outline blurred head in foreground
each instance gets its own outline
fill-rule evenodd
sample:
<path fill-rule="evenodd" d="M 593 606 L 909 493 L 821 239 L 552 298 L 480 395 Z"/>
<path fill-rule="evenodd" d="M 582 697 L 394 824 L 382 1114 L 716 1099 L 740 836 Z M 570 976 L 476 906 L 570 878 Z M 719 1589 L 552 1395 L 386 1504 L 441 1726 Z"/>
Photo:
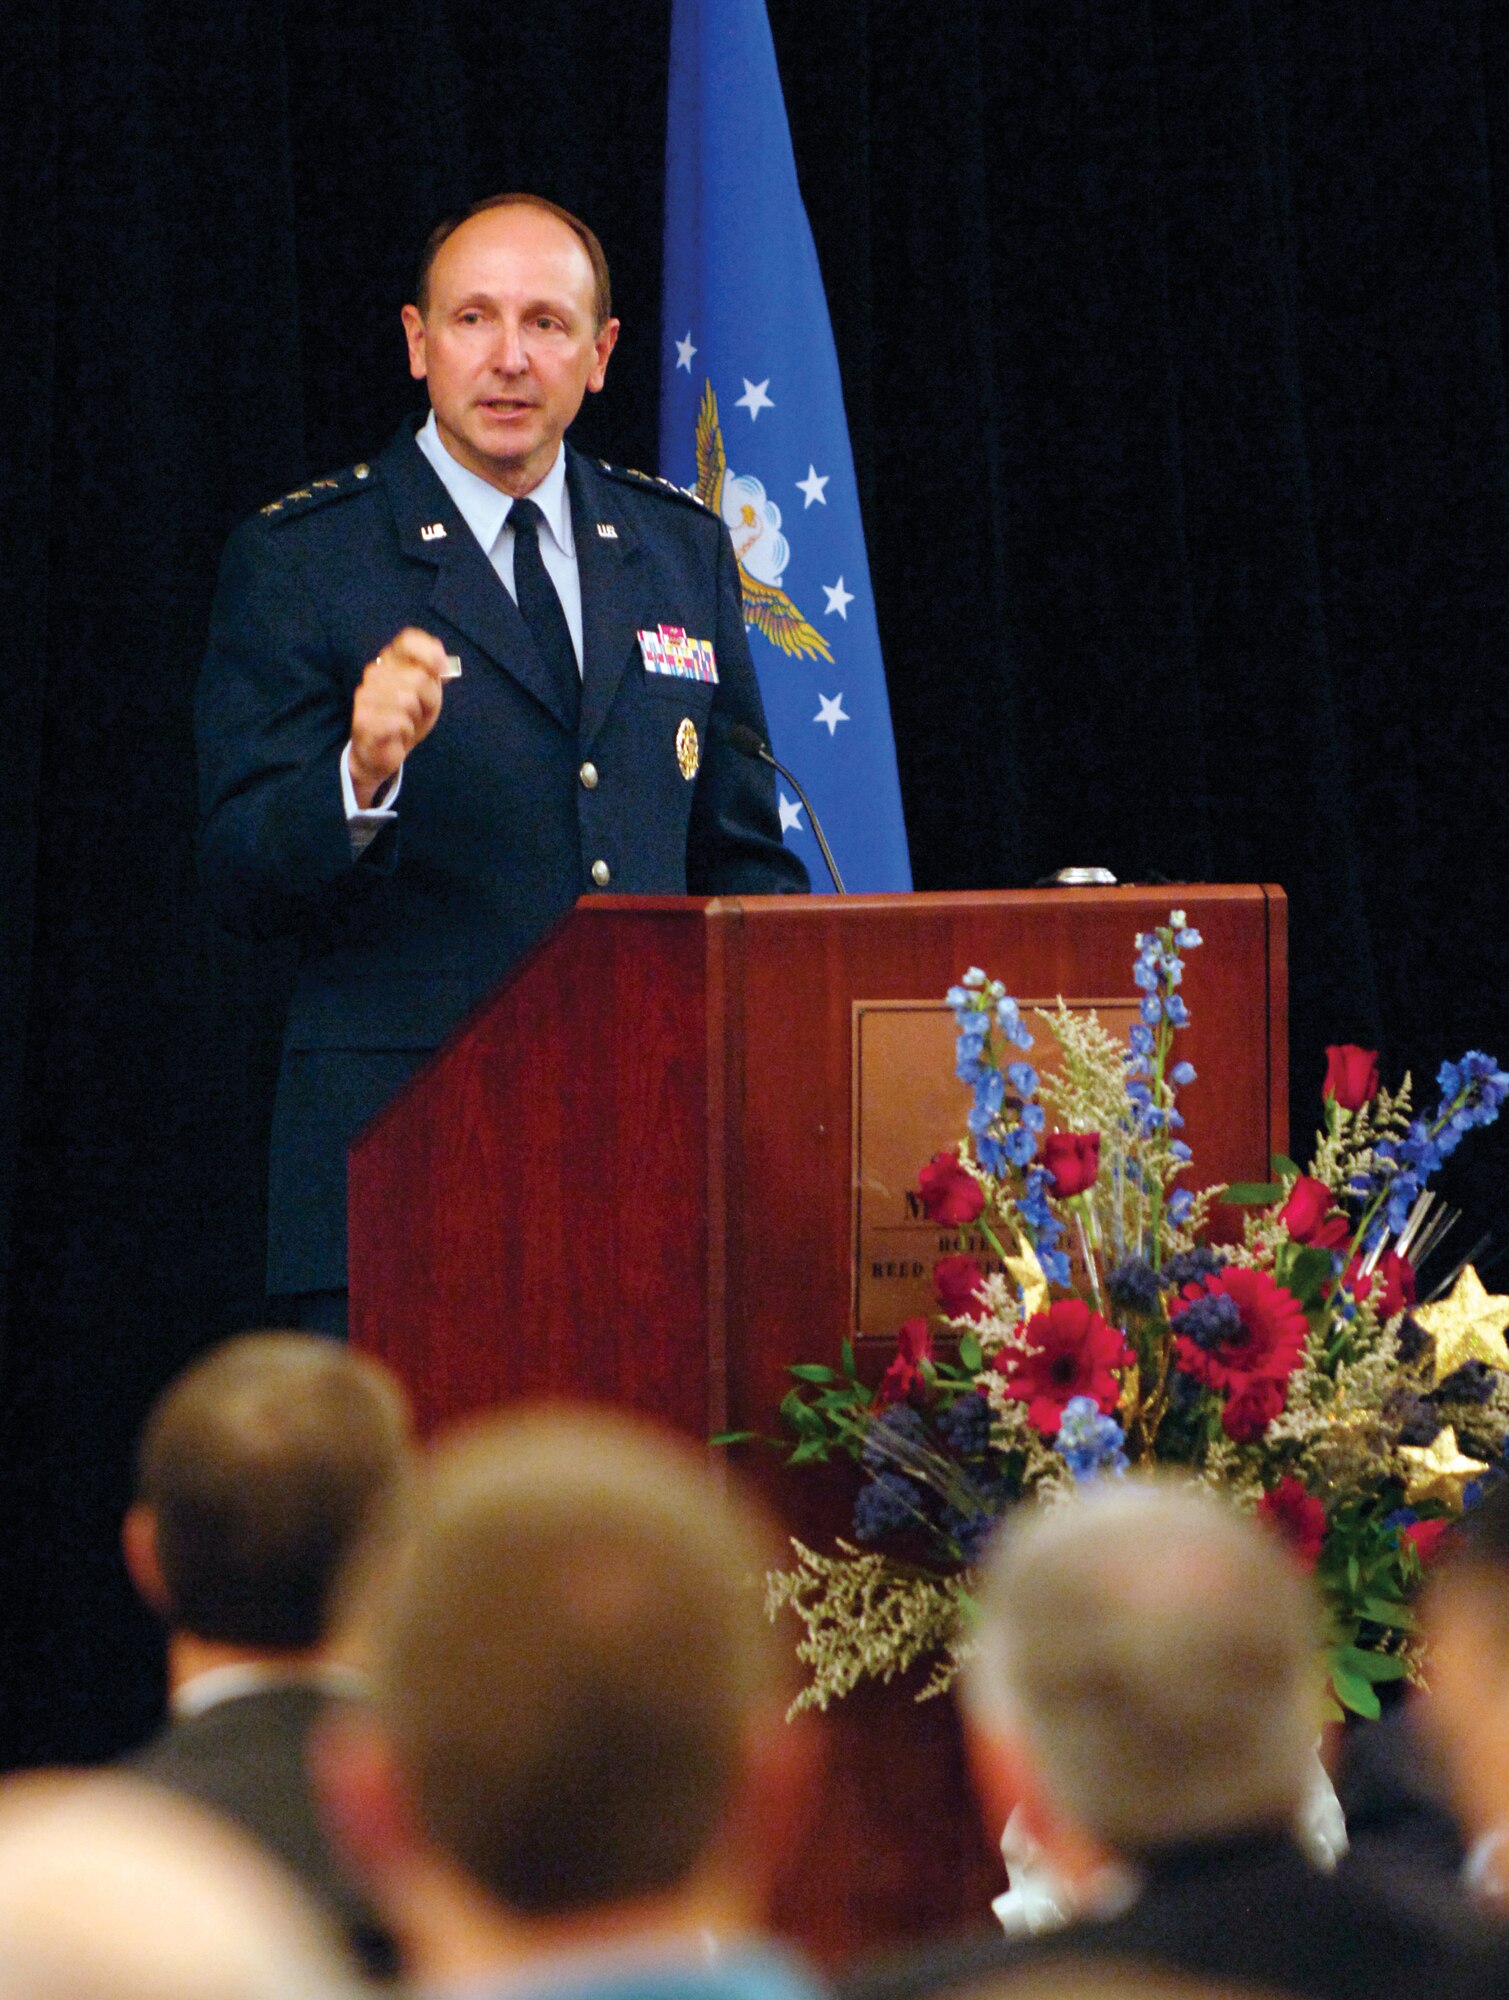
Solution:
<path fill-rule="evenodd" d="M 1289 1828 L 1305 1792 L 1320 1715 L 1314 1606 L 1307 1585 L 1276 1538 L 1205 1490 L 1147 1480 L 1106 1481 L 1058 1507 L 1023 1512 L 1007 1528 L 989 1561 L 981 1606 L 981 1646 L 967 1678 L 966 1706 L 977 1781 L 996 1830 L 1015 1806 L 1049 1862 L 1071 1887 L 1113 1859 L 1133 1859 L 1167 1848 Z"/>
<path fill-rule="evenodd" d="M 1418 1718 L 1441 1754 L 1458 1817 L 1470 1843 L 1509 1833 L 1509 1483 L 1500 1483 L 1468 1514 L 1461 1530 L 1436 1567 L 1423 1606 L 1429 1698 L 1419 1705 Z M 1500 1858 L 1493 1870 L 1493 1887 L 1501 1897 L 1509 1872 Z"/>
<path fill-rule="evenodd" d="M 384 1367 L 333 1342 L 310 1335 L 274 1332 L 245 1335 L 220 1345 L 177 1378 L 154 1406 L 139 1444 L 137 1498 L 123 1530 L 126 1558 L 137 1588 L 175 1633 L 214 1649 L 254 1655 L 296 1655 L 324 1645 L 337 1581 L 363 1538 L 386 1525 L 399 1500 L 410 1458 L 409 1418 L 401 1390 Z"/>
<path fill-rule="evenodd" d="M 421 1979 L 474 1975 L 548 1948 L 619 1936 L 747 1928 L 757 1922 L 801 1795 L 806 1738 L 782 1719 L 789 1693 L 783 1648 L 761 1612 L 761 1579 L 773 1555 L 768 1527 L 710 1471 L 704 1454 L 648 1427 L 597 1409 L 558 1409 L 505 1416 L 463 1433 L 436 1455 L 398 1570 L 375 1578 L 356 1608 L 375 1682 L 374 1712 L 327 1737 L 320 1771 L 336 1825 Z"/>
<path fill-rule="evenodd" d="M 218 1820 L 158 1790 L 116 1777 L 26 1777 L 0 1787 L 0 2000 L 329 2000 L 350 1990 L 335 1946 L 282 1873 Z"/>

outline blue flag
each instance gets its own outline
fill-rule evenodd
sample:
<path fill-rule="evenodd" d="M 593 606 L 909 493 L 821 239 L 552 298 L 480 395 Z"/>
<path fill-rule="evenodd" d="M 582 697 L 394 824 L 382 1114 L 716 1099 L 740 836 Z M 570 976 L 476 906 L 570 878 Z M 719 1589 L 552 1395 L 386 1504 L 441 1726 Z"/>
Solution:
<path fill-rule="evenodd" d="M 776 756 L 790 765 L 813 801 L 849 890 L 908 890 L 911 880 L 886 689 L 836 355 L 816 253 L 800 192 L 764 0 L 673 0 L 668 114 L 660 453 L 662 475 L 696 491 L 727 523 L 740 563 L 747 625 Z M 829 881 L 804 811 L 780 780 L 780 811 L 787 840 L 806 860 L 815 890 Z"/>

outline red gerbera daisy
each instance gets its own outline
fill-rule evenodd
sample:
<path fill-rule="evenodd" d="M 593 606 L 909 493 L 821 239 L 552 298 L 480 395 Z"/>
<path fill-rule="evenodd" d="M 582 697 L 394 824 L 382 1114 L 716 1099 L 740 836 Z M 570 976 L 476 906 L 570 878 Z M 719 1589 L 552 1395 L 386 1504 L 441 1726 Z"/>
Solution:
<path fill-rule="evenodd" d="M 1265 1520 L 1279 1532 L 1303 1567 L 1313 1570 L 1323 1547 L 1326 1524 L 1325 1510 L 1321 1501 L 1309 1493 L 1299 1479 L 1287 1475 L 1275 1487 L 1264 1493 L 1256 1510 L 1258 1518 Z"/>
<path fill-rule="evenodd" d="M 1055 1301 L 1046 1311 L 1033 1315 L 1022 1330 L 1031 1351 L 1000 1350 L 993 1365 L 1004 1375 L 1007 1388 L 1028 1405 L 1028 1420 L 1047 1436 L 1058 1432 L 1066 1404 L 1075 1396 L 1090 1396 L 1106 1414 L 1115 1409 L 1121 1388 L 1113 1371 L 1134 1359 L 1121 1333 L 1079 1298 Z"/>
<path fill-rule="evenodd" d="M 1237 1325 L 1208 1343 L 1180 1333 L 1175 1340 L 1178 1367 L 1194 1378 L 1215 1389 L 1240 1389 L 1255 1376 L 1285 1381 L 1300 1360 L 1309 1330 L 1304 1311 L 1295 1297 L 1266 1273 L 1231 1265 L 1187 1286 L 1168 1309 L 1174 1325 L 1193 1310 L 1202 1322 L 1214 1317 L 1205 1301 L 1228 1299 L 1236 1311 Z"/>

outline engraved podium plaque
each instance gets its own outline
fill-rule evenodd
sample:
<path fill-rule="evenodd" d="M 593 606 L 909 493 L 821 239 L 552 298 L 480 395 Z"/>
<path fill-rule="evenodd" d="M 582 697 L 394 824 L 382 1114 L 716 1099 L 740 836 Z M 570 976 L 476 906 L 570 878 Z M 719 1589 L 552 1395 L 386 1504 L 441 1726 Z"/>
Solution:
<path fill-rule="evenodd" d="M 972 1091 L 954 1075 L 956 1023 L 948 1006 L 939 1000 L 871 1001 L 853 1002 L 853 1329 L 857 1338 L 892 1338 L 905 1319 L 937 1310 L 931 1275 L 936 1258 L 959 1250 L 959 1235 L 926 1219 L 917 1192 L 917 1173 L 937 1152 L 956 1148 L 965 1130 Z M 1052 1075 L 1062 1059 L 1057 1038 L 1035 1010 L 1056 1008 L 1056 1000 L 1021 998 L 1019 1004 L 1035 1040 L 1031 1052 L 1009 1050 L 1045 1075 Z M 1066 1002 L 1075 1014 L 1094 1012 L 1108 1032 L 1125 1041 L 1138 1017 L 1137 1000 L 1120 997 Z M 1001 1268 L 983 1237 L 969 1234 L 964 1246 L 988 1270 Z"/>

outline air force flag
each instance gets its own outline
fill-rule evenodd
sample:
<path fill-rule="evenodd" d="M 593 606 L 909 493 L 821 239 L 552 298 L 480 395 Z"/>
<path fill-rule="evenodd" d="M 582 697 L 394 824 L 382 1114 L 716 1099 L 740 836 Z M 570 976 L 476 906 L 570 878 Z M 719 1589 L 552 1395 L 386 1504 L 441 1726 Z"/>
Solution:
<path fill-rule="evenodd" d="M 746 619 L 775 751 L 801 778 L 819 813 L 848 889 L 903 890 L 912 886 L 887 698 L 836 356 L 816 254 L 800 193 L 764 0 L 673 0 L 669 84 L 660 455 L 662 474 L 697 493 L 728 525 L 740 566 Z M 785 838 L 806 860 L 815 889 L 828 882 L 804 809 L 781 788 L 780 807 Z"/>

